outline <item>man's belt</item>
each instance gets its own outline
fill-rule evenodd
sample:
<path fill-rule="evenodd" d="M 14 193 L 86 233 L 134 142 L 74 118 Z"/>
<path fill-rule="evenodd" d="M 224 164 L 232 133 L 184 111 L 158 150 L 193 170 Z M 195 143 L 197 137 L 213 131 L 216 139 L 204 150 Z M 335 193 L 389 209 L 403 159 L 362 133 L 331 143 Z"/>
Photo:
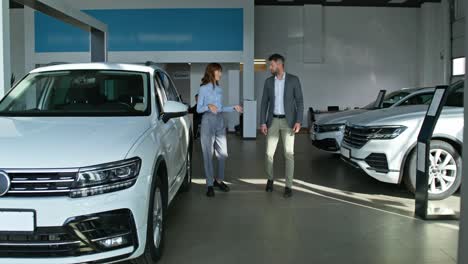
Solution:
<path fill-rule="evenodd" d="M 284 115 L 273 115 L 274 119 L 275 118 L 283 119 L 287 117 Z"/>

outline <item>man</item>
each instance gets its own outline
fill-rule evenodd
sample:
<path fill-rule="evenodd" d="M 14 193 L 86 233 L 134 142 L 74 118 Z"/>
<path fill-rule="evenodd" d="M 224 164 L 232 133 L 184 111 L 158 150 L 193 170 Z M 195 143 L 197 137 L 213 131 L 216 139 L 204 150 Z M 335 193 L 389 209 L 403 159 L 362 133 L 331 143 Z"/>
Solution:
<path fill-rule="evenodd" d="M 260 121 L 262 133 L 267 136 L 266 157 L 265 166 L 268 179 L 266 187 L 267 192 L 273 192 L 274 177 L 273 170 L 274 156 L 280 136 L 284 146 L 284 152 L 286 163 L 285 169 L 286 185 L 283 197 L 288 198 L 292 196 L 292 187 L 294 175 L 294 146 L 295 134 L 300 131 L 304 108 L 302 90 L 300 82 L 298 77 L 285 72 L 284 65 L 285 61 L 284 57 L 278 54 L 274 54 L 269 57 L 269 68 L 273 76 L 269 78 L 265 81 L 264 89 L 261 104 Z"/>
<path fill-rule="evenodd" d="M 189 113 L 193 114 L 193 133 L 194 139 L 198 139 L 200 135 L 199 133 L 199 129 L 201 122 L 202 116 L 203 114 L 198 113 L 196 109 L 197 109 L 198 99 L 198 94 L 196 94 L 195 97 L 195 104 L 193 107 L 189 108 Z"/>

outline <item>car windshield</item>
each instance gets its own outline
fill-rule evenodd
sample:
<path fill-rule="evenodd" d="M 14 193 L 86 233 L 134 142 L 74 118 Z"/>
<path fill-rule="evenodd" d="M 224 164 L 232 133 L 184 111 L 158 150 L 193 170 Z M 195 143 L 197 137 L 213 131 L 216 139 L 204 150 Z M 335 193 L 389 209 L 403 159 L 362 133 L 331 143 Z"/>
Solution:
<path fill-rule="evenodd" d="M 386 95 L 383 100 L 383 104 L 382 106 L 383 108 L 387 108 L 391 106 L 405 97 L 410 94 L 408 91 L 400 90 L 401 91 L 396 91 Z M 372 103 L 365 106 L 362 108 L 370 110 L 375 109 L 376 109 L 375 104 L 375 102 L 372 102 Z"/>
<path fill-rule="evenodd" d="M 104 116 L 147 115 L 149 111 L 149 78 L 147 73 L 105 70 L 73 70 L 65 71 L 34 73 L 27 76 L 10 91 L 0 103 L 0 115 L 7 116 L 86 116 L 91 115 Z"/>

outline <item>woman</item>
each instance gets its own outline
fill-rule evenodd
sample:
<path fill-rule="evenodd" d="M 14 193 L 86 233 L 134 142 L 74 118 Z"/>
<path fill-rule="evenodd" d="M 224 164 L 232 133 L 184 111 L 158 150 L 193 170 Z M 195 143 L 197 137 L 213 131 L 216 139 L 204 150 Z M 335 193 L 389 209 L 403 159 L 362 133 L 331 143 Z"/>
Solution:
<path fill-rule="evenodd" d="M 242 112 L 242 107 L 238 105 L 234 106 L 222 106 L 223 96 L 223 92 L 219 84 L 222 74 L 222 68 L 220 64 L 216 63 L 211 63 L 206 68 L 199 92 L 199 97 L 197 107 L 197 112 L 203 114 L 201 126 L 201 141 L 206 179 L 208 189 L 207 196 L 212 197 L 215 195 L 213 186 L 225 192 L 229 192 L 229 187 L 223 182 L 224 178 L 224 170 L 225 160 L 228 156 L 227 150 L 226 129 L 222 112 L 234 112 L 232 111 Z M 213 161 L 213 151 L 218 159 L 218 173 L 217 177 L 214 176 Z"/>

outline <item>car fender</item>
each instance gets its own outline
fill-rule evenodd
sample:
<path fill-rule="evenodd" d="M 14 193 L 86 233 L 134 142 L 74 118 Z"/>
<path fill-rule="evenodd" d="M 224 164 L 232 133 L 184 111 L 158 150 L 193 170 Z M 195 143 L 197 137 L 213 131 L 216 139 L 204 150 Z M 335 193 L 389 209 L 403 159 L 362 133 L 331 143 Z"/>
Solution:
<path fill-rule="evenodd" d="M 461 146 L 462 148 L 463 143 L 462 141 L 455 137 L 450 135 L 437 133 L 439 134 L 435 134 L 432 136 L 432 140 L 441 140 L 453 145 L 460 155 L 462 155 Z M 397 182 L 401 183 L 403 179 L 405 171 L 406 166 L 410 155 L 415 149 L 418 142 L 414 142 L 404 155 L 402 164 L 401 165 L 399 181 Z"/>

